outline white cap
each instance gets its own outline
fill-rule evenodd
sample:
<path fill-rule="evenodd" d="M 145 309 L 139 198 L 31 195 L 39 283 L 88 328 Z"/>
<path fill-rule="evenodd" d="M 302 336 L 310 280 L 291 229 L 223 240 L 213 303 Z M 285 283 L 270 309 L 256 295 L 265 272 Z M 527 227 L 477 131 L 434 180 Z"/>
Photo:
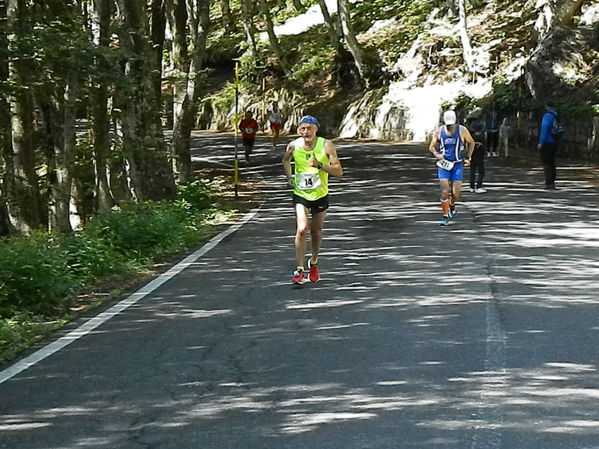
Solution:
<path fill-rule="evenodd" d="M 456 115 L 455 111 L 451 110 L 449 110 L 444 112 L 443 118 L 445 125 L 451 125 L 456 124 L 457 118 L 456 120 Z"/>

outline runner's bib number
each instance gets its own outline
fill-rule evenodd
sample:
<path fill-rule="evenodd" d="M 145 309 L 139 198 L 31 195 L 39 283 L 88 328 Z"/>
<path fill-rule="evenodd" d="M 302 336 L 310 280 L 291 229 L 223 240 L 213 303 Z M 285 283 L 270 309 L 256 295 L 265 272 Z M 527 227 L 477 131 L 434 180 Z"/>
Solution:
<path fill-rule="evenodd" d="M 449 171 L 453 169 L 455 163 L 451 161 L 449 161 L 445 159 L 439 159 L 441 160 L 437 160 L 436 165 L 438 167 Z"/>
<path fill-rule="evenodd" d="M 300 173 L 298 179 L 298 188 L 301 190 L 313 190 L 319 187 L 321 184 L 320 176 L 318 174 L 304 173 Z"/>
<path fill-rule="evenodd" d="M 254 129 L 252 128 L 245 128 L 245 130 L 244 130 L 246 134 L 252 134 L 254 133 Z"/>

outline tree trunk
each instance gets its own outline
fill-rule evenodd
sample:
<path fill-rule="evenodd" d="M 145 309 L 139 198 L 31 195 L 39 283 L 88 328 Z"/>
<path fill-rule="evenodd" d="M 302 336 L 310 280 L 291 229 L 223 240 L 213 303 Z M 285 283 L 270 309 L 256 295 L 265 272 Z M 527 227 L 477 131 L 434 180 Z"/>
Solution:
<path fill-rule="evenodd" d="M 6 186 L 7 161 L 8 152 L 11 148 L 10 130 L 11 126 L 9 110 L 10 106 L 4 95 L 0 95 L 0 236 L 7 236 L 10 232 L 10 222 L 8 216 L 8 211 L 6 201 Z M 8 49 L 8 42 L 5 27 L 0 27 L 0 82 L 4 83 L 8 83 L 8 61 L 7 57 Z M 0 23 L 6 23 L 6 4 L 0 1 Z"/>
<path fill-rule="evenodd" d="M 187 92 L 190 62 L 187 47 L 187 6 L 185 0 L 167 0 L 167 14 L 172 36 L 171 58 L 173 69 L 173 122 L 172 149 L 175 160 L 175 175 L 179 182 L 184 183 L 189 181 L 191 176 L 190 136 L 184 132 L 185 122 L 189 113 L 189 98 Z"/>
<path fill-rule="evenodd" d="M 299 12 L 303 12 L 305 9 L 300 0 L 293 0 L 293 5 L 296 11 Z"/>
<path fill-rule="evenodd" d="M 350 6 L 348 0 L 338 0 L 338 12 L 340 19 L 343 33 L 346 43 L 355 63 L 362 81 L 367 81 L 366 74 L 366 68 L 363 62 L 362 50 L 355 36 L 351 20 Z"/>
<path fill-rule="evenodd" d="M 43 223 L 38 179 L 35 168 L 34 144 L 32 140 L 33 120 L 33 101 L 29 89 L 10 90 L 8 101 L 10 106 L 11 128 L 10 132 L 11 146 L 5 150 L 4 156 L 6 167 L 5 180 L 7 208 L 11 225 L 18 233 L 29 233 L 33 230 L 42 227 Z M 10 48 L 24 31 L 24 21 L 27 10 L 25 0 L 8 0 L 6 13 L 8 27 L 11 31 L 7 38 Z M 8 74 L 9 84 L 20 86 L 31 78 L 26 66 L 19 57 L 10 57 L 8 65 Z"/>
<path fill-rule="evenodd" d="M 555 21 L 557 25 L 569 27 L 572 26 L 574 17 L 579 14 L 586 0 L 564 0 L 562 4 L 558 6 L 555 18 Z"/>
<path fill-rule="evenodd" d="M 92 84 L 92 126 L 94 137 L 93 145 L 95 178 L 95 210 L 104 211 L 109 209 L 115 204 L 111 193 L 107 170 L 107 159 L 110 152 L 110 139 L 109 135 L 110 119 L 108 111 L 108 84 L 101 78 Z M 95 45 L 101 48 L 108 49 L 110 42 L 110 0 L 92 0 L 93 39 Z M 95 64 L 98 73 L 108 72 L 108 65 L 102 57 L 97 57 Z"/>
<path fill-rule="evenodd" d="M 267 35 L 268 33 L 270 47 L 277 59 L 280 67 L 286 75 L 290 75 L 289 69 L 284 56 L 283 52 L 280 47 L 278 39 L 274 31 L 274 28 L 266 0 L 258 0 L 258 4 L 266 25 Z"/>
<path fill-rule="evenodd" d="M 341 35 L 334 22 L 330 14 L 325 0 L 318 0 L 326 27 L 329 35 L 329 39 L 333 48 L 339 53 L 339 49 L 342 47 L 341 40 Z"/>
<path fill-rule="evenodd" d="M 194 44 L 190 59 L 190 64 L 187 91 L 188 98 L 190 99 L 190 106 L 188 119 L 184 122 L 186 126 L 185 131 L 190 135 L 194 126 L 199 107 L 199 102 L 201 90 L 202 74 L 201 70 L 204 64 L 208 34 L 210 27 L 210 0 L 193 0 L 194 8 L 188 10 L 188 15 L 190 19 L 191 39 Z"/>
<path fill-rule="evenodd" d="M 129 165 L 133 192 L 139 201 L 173 199 L 176 192 L 173 175 L 165 148 L 161 125 L 161 106 L 160 102 L 162 42 L 164 34 L 161 38 L 158 31 L 164 27 L 160 12 L 164 12 L 161 1 L 155 0 L 151 4 L 152 22 L 151 30 L 145 6 L 145 0 L 117 0 L 118 11 L 120 44 L 123 50 L 131 55 L 125 65 L 125 76 L 130 80 L 131 86 L 122 99 L 122 126 L 124 151 Z"/>
<path fill-rule="evenodd" d="M 451 17 L 458 15 L 459 7 L 456 3 L 460 0 L 446 0 L 446 3 L 448 7 L 448 16 Z"/>
<path fill-rule="evenodd" d="M 466 13 L 465 0 L 458 0 L 459 16 L 459 28 L 460 34 L 463 50 L 463 55 L 464 61 L 470 73 L 475 70 L 475 67 L 472 49 L 467 29 L 467 18 Z"/>
<path fill-rule="evenodd" d="M 231 12 L 230 4 L 230 0 L 220 0 L 221 9 L 222 17 L 222 23 L 223 27 L 226 31 L 230 33 L 236 31 L 235 21 Z M 195 0 L 190 0 L 191 2 L 195 2 Z"/>
<path fill-rule="evenodd" d="M 246 41 L 248 46 L 248 50 L 251 58 L 255 59 L 257 55 L 255 37 L 256 31 L 253 22 L 253 15 L 252 0 L 241 0 L 242 13 L 242 17 L 243 25 L 246 37 Z"/>
<path fill-rule="evenodd" d="M 49 230 L 59 233 L 68 233 L 73 231 L 70 220 L 70 211 L 73 167 L 75 146 L 75 116 L 74 109 L 76 100 L 77 82 L 76 74 L 71 71 L 64 87 L 59 93 L 63 97 L 55 99 L 55 108 L 51 113 L 50 130 L 54 152 L 53 157 L 54 169 L 50 177 L 49 218 L 48 222 Z"/>

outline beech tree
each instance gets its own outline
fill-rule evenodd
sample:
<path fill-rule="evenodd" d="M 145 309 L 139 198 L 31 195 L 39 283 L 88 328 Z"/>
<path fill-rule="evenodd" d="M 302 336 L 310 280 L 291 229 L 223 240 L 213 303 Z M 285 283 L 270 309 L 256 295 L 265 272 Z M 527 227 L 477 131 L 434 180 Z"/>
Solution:
<path fill-rule="evenodd" d="M 255 37 L 256 31 L 253 21 L 254 16 L 252 0 L 241 0 L 242 16 L 242 21 L 249 53 L 251 58 L 255 59 L 257 54 Z"/>
<path fill-rule="evenodd" d="M 274 54 L 281 68 L 286 75 L 290 74 L 288 66 L 286 62 L 285 57 L 281 48 L 277 37 L 274 31 L 274 28 L 272 20 L 266 0 L 258 0 L 258 4 L 262 15 L 265 21 L 266 29 L 269 39 L 269 43 L 270 47 Z"/>
<path fill-rule="evenodd" d="M 179 182 L 190 182 L 192 173 L 191 164 L 190 139 L 195 117 L 198 107 L 200 72 L 202 68 L 209 22 L 209 0 L 167 0 L 167 14 L 172 36 L 172 46 L 171 57 L 173 68 L 173 150 L 175 160 L 175 169 Z"/>
<path fill-rule="evenodd" d="M 460 35 L 463 51 L 463 55 L 464 61 L 469 71 L 472 72 L 475 70 L 475 64 L 471 45 L 469 35 L 468 36 L 467 23 L 466 6 L 465 4 L 466 0 L 457 0 L 459 13 L 459 29 Z"/>
<path fill-rule="evenodd" d="M 328 32 L 331 45 L 336 51 L 338 53 L 340 53 L 341 43 L 341 33 L 332 18 L 329 11 L 325 0 L 318 0 L 319 5 L 323 16 L 324 22 Z"/>
<path fill-rule="evenodd" d="M 119 23 L 119 42 L 123 50 L 131 56 L 125 63 L 124 73 L 129 81 L 129 88 L 123 92 L 118 101 L 121 111 L 120 124 L 122 128 L 124 152 L 130 168 L 129 172 L 134 196 L 138 200 L 160 200 L 174 198 L 175 192 L 174 178 L 165 149 L 161 123 L 161 98 L 162 50 L 164 35 L 165 12 L 161 0 L 152 0 L 150 4 L 150 18 L 147 9 L 145 0 L 117 0 L 117 19 Z"/>
<path fill-rule="evenodd" d="M 367 81 L 366 74 L 367 70 L 363 61 L 362 49 L 359 44 L 355 36 L 352 23 L 349 2 L 348 0 L 338 0 L 338 12 L 342 27 L 343 35 L 349 51 L 353 57 L 356 66 L 360 76 L 363 81 Z"/>
<path fill-rule="evenodd" d="M 235 31 L 235 21 L 232 14 L 229 0 L 220 0 L 220 4 L 222 19 L 222 23 L 223 27 L 227 32 L 231 32 Z"/>
<path fill-rule="evenodd" d="M 112 0 L 91 0 L 92 42 L 102 51 L 96 52 L 94 65 L 96 76 L 91 82 L 91 90 L 92 101 L 91 108 L 93 136 L 93 145 L 95 180 L 94 196 L 96 208 L 99 212 L 113 207 L 114 201 L 108 180 L 107 163 L 110 151 L 110 117 L 108 111 L 108 94 L 109 84 L 104 74 L 110 73 L 110 66 L 106 59 L 109 50 L 110 40 L 110 25 Z"/>
<path fill-rule="evenodd" d="M 7 209 L 11 227 L 20 233 L 28 233 L 41 227 L 44 222 L 42 212 L 38 178 L 35 167 L 35 158 L 33 138 L 31 131 L 34 127 L 32 90 L 27 88 L 17 88 L 17 86 L 26 86 L 32 76 L 27 59 L 28 52 L 22 48 L 22 38 L 31 32 L 27 19 L 28 7 L 26 0 L 8 0 L 6 9 L 7 27 L 10 30 L 7 39 L 9 53 L 8 66 L 8 83 L 14 87 L 7 92 L 10 115 L 10 146 L 4 147 L 3 156 L 5 165 L 4 182 Z"/>

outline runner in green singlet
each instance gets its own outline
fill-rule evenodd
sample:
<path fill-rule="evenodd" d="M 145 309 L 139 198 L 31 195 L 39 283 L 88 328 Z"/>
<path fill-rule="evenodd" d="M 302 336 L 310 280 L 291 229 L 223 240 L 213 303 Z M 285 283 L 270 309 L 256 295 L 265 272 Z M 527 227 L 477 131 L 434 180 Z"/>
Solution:
<path fill-rule="evenodd" d="M 317 119 L 312 116 L 308 115 L 301 118 L 298 129 L 299 138 L 289 143 L 283 158 L 283 164 L 289 186 L 293 188 L 293 203 L 295 208 L 297 229 L 295 237 L 296 269 L 293 274 L 292 284 L 302 284 L 304 280 L 304 263 L 308 229 L 311 236 L 311 256 L 308 262 L 309 276 L 310 282 L 317 282 L 320 277 L 318 267 L 318 256 L 322 240 L 322 231 L 329 203 L 329 192 L 328 181 L 329 175 L 339 177 L 343 176 L 343 169 L 332 141 L 317 136 L 319 125 Z M 292 159 L 294 163 L 294 168 L 292 173 Z"/>

